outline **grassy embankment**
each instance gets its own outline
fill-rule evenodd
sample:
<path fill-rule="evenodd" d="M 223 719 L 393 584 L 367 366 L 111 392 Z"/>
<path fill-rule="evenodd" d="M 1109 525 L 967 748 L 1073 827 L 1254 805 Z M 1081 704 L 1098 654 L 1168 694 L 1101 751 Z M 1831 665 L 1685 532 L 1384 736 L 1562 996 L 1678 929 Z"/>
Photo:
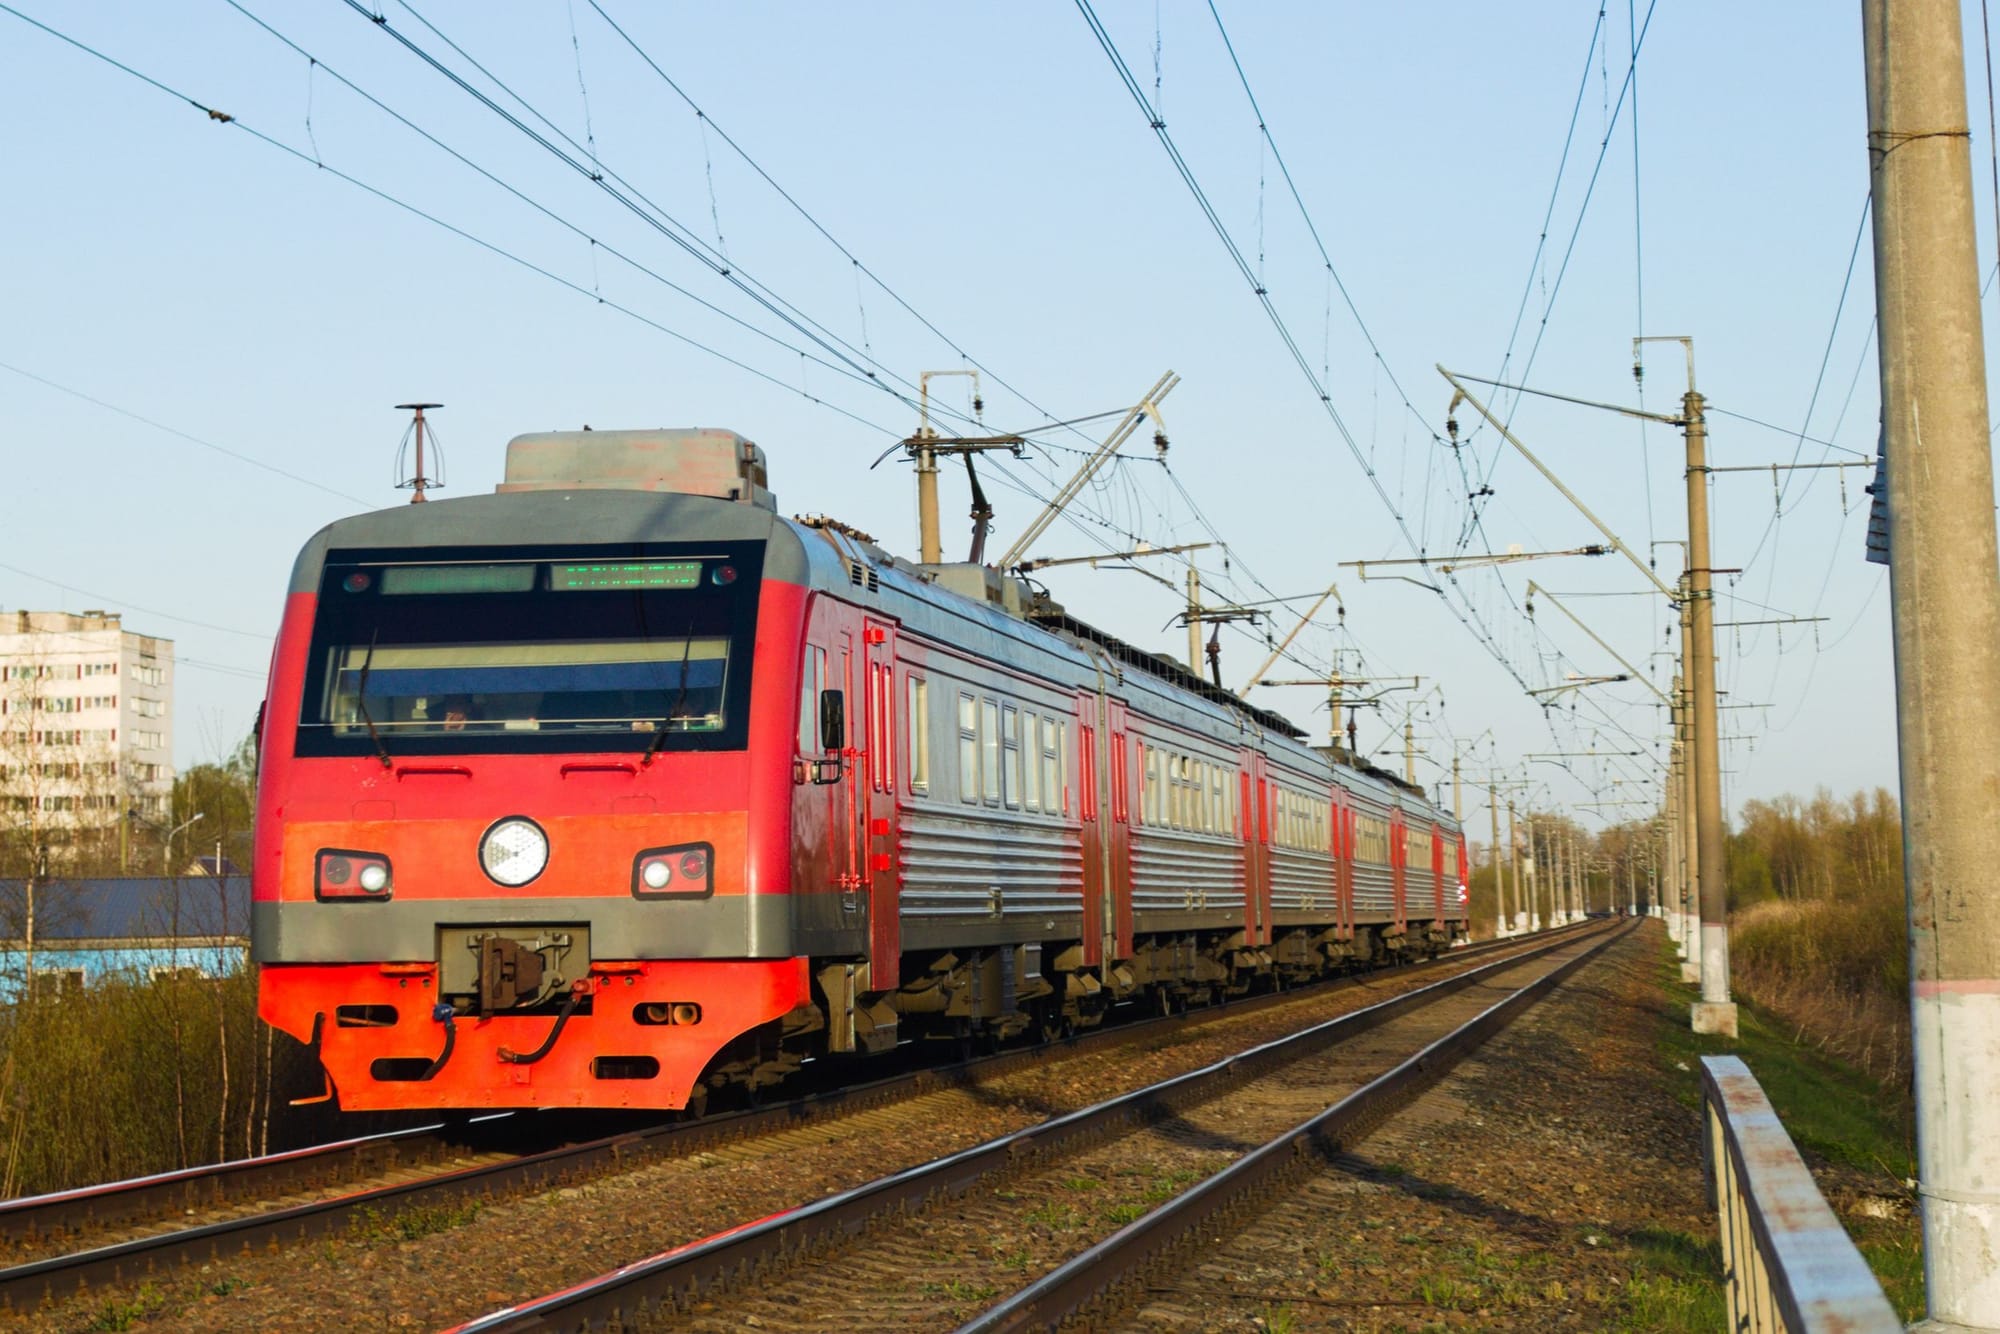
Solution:
<path fill-rule="evenodd" d="M 1703 1055 L 1736 1054 L 1750 1067 L 1846 1228 L 1905 1321 L 1921 1316 L 1924 1303 L 1920 1232 L 1906 1183 L 1915 1173 L 1910 1105 L 1901 1084 L 1886 1085 L 1869 1070 L 1833 1054 L 1837 1042 L 1806 1030 L 1795 1013 L 1782 1016 L 1739 993 L 1741 1037 L 1737 1042 L 1693 1035 L 1686 1019 L 1696 990 L 1680 983 L 1678 962 L 1669 955 L 1661 961 L 1662 1000 L 1657 1051 L 1662 1077 L 1693 1117 L 1702 1109 L 1697 1060 Z M 1627 1290 L 1628 1330 L 1707 1331 L 1724 1327 L 1725 1313 L 1718 1244 L 1712 1231 L 1698 1237 L 1663 1230 L 1646 1239 Z M 1747 925 L 1760 932 L 1783 928 L 1787 935 L 1777 943 L 1802 958 L 1810 955 L 1814 944 L 1793 939 L 1801 930 L 1796 922 L 1778 923 L 1769 915 Z M 1842 1050 L 1881 1056 L 1885 1042 L 1856 1034 L 1843 1039 Z M 1781 994 L 1798 1001 L 1806 992 L 1797 981 Z"/>

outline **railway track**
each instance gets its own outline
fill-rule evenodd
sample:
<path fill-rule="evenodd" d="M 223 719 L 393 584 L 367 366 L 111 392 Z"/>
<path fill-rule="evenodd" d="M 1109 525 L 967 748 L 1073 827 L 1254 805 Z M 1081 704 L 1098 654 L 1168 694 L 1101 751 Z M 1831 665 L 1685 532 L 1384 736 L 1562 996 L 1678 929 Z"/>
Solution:
<path fill-rule="evenodd" d="M 1430 962 L 1251 998 L 1178 1016 L 1120 1024 L 1045 1048 L 1030 1048 L 815 1094 L 766 1108 L 656 1126 L 522 1154 L 496 1148 L 522 1121 L 493 1118 L 483 1140 L 466 1143 L 466 1128 L 424 1128 L 25 1200 L 0 1206 L 0 1241 L 14 1257 L 37 1248 L 61 1247 L 0 1271 L 0 1309 L 31 1310 L 90 1288 L 157 1277 L 185 1264 L 207 1264 L 277 1244 L 345 1234 L 356 1221 L 555 1188 L 659 1160 L 715 1152 L 838 1118 L 1116 1046 L 1154 1042 L 1232 1018 L 1358 986 L 1390 985 L 1431 968 L 1455 968 L 1496 951 L 1521 947 L 1517 941 L 1479 943 Z"/>
<path fill-rule="evenodd" d="M 1183 1015 L 1121 1023 L 1046 1047 L 1012 1051 L 808 1095 L 769 1107 L 658 1125 L 527 1153 L 505 1152 L 500 1146 L 533 1118 L 497 1117 L 466 1127 L 429 1126 L 241 1161 L 0 1204 L 0 1243 L 13 1255 L 56 1244 L 64 1249 L 0 1269 L 0 1308 L 23 1312 L 83 1290 L 153 1277 L 182 1265 L 211 1263 L 257 1248 L 344 1233 L 358 1220 L 563 1186 L 664 1158 L 701 1154 L 922 1096 L 928 1092 L 987 1081 L 1030 1066 L 1122 1046 L 1358 986 L 1406 979 L 1429 970 L 1449 970 L 1494 953 L 1522 949 L 1522 941 L 1482 942 L 1426 963 L 1253 997 Z M 1573 927 L 1537 939 L 1563 939 L 1589 928 Z"/>
<path fill-rule="evenodd" d="M 975 1319 L 968 1329 L 1044 1329 L 1102 1299 L 1098 1279 L 1120 1280 L 1168 1257 L 1176 1240 L 1270 1188 L 1305 1147 L 1355 1138 L 1624 933 L 1599 922 L 1193 1071 L 673 1250 L 460 1326 L 457 1334 L 654 1327 L 733 1329 L 749 1323 L 768 1329 L 938 1327 L 955 1307 L 983 1305 L 1006 1290 L 990 1274 L 1015 1269 L 1049 1271 Z M 866 1246 L 847 1244 L 866 1231 Z"/>

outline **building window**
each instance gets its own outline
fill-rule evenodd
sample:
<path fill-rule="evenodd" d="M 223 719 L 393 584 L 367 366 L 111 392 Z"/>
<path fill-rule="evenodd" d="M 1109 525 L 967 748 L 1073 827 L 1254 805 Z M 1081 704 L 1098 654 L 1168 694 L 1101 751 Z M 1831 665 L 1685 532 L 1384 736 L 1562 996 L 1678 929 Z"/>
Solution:
<path fill-rule="evenodd" d="M 199 966 L 185 964 L 177 967 L 164 965 L 152 967 L 149 971 L 149 977 L 153 982 L 168 981 L 200 981 L 208 979 L 209 975 L 207 971 Z"/>

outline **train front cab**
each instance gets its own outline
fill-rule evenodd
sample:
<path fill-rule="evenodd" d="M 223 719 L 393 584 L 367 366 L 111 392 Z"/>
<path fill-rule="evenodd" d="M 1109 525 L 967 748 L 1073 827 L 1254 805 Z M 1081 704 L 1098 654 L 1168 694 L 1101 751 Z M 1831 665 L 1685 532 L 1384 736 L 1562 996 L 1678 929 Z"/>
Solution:
<path fill-rule="evenodd" d="M 722 1053 L 748 1073 L 762 1066 L 752 1045 L 808 1002 L 807 961 L 791 951 L 789 824 L 803 557 L 765 559 L 770 517 L 747 507 L 689 498 L 598 494 L 586 501 L 604 531 L 683 533 L 706 522 L 715 539 L 583 545 L 535 539 L 574 533 L 584 503 L 548 515 L 550 497 L 480 497 L 358 517 L 322 534 L 300 559 L 279 639 L 264 724 L 252 920 L 263 1018 L 316 1049 L 341 1108 L 680 1107 L 699 1099 L 702 1072 Z M 440 533 L 518 533 L 508 547 L 438 546 Z"/>

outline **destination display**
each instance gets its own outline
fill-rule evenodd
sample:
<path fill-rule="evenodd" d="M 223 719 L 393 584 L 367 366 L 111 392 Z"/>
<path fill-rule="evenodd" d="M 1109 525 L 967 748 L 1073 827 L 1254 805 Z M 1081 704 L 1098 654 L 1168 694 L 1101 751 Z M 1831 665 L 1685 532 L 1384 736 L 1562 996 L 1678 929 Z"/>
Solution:
<path fill-rule="evenodd" d="M 702 564 L 698 561 L 638 561 L 631 562 L 554 563 L 550 566 L 552 591 L 596 591 L 693 589 L 701 584 Z"/>

